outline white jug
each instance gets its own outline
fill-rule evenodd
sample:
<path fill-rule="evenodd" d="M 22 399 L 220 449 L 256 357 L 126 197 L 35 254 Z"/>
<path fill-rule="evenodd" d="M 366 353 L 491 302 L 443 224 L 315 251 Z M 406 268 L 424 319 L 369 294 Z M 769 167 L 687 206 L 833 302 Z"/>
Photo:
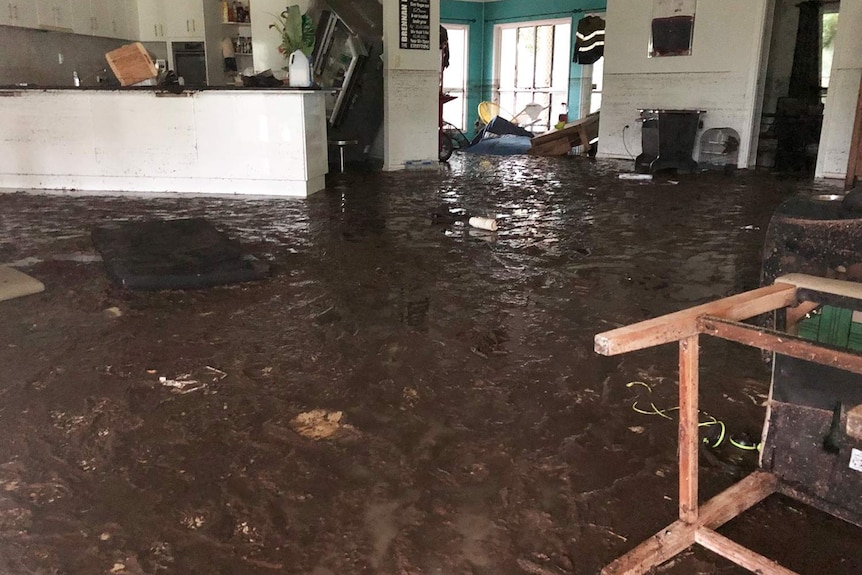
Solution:
<path fill-rule="evenodd" d="M 289 75 L 288 80 L 289 87 L 311 87 L 310 63 L 305 54 L 300 50 L 296 50 L 290 54 L 289 59 L 288 71 Z"/>

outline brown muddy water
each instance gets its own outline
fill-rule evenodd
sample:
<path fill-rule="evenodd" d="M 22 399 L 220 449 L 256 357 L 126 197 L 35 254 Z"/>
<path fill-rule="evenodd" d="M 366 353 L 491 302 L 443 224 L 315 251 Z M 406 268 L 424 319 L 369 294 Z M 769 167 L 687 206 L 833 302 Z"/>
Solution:
<path fill-rule="evenodd" d="M 0 304 L 0 574 L 424 574 L 527 575 L 591 574 L 676 518 L 676 422 L 632 411 L 636 399 L 669 408 L 676 404 L 676 347 L 671 345 L 610 359 L 592 352 L 595 333 L 758 286 L 764 233 L 773 210 L 789 195 L 835 188 L 757 174 L 663 177 L 647 184 L 616 179 L 631 164 L 564 159 L 458 157 L 439 171 L 343 174 L 330 177 L 328 190 L 306 201 L 268 199 L 91 197 L 13 193 L 0 195 L 0 258 L 45 282 L 44 293 Z M 107 220 L 204 216 L 272 264 L 275 272 L 268 281 L 199 291 L 132 293 L 111 285 L 89 239 L 90 227 Z M 850 575 L 862 572 L 859 530 L 776 495 L 721 531 L 804 574 Z M 770 374 L 757 352 L 724 342 L 704 341 L 701 406 L 739 436 L 759 436 Z M 702 450 L 701 495 L 711 496 L 756 468 L 756 455 L 726 446 Z M 743 570 L 699 548 L 656 570 L 659 574 L 744 574 Z M 293 419 L 316 409 L 329 414 L 319 440 L 303 436 Z M 501 227 L 496 234 L 467 229 L 465 215 L 497 215 Z"/>

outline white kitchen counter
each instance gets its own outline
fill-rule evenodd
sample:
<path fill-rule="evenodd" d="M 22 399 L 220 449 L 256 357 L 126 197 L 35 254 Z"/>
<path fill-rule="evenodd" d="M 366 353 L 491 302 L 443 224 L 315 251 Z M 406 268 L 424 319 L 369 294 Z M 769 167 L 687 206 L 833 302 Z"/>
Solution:
<path fill-rule="evenodd" d="M 63 190 L 247 194 L 305 197 L 324 188 L 328 168 L 324 95 L 319 91 L 259 89 L 187 91 L 177 94 L 141 89 L 90 90 L 78 89 L 0 89 L 0 188 L 58 189 Z"/>

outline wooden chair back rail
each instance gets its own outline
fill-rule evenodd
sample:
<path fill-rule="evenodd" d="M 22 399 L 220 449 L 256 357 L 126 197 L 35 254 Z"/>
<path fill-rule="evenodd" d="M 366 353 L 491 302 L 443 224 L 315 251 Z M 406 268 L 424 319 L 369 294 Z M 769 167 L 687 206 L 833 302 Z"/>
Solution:
<path fill-rule="evenodd" d="M 821 344 L 815 344 L 808 340 L 777 331 L 709 316 L 703 316 L 697 320 L 700 333 L 740 343 L 749 346 L 820 364 L 839 368 L 862 375 L 862 355 Z"/>
<path fill-rule="evenodd" d="M 678 341 L 679 347 L 679 519 L 603 569 L 601 575 L 642 575 L 697 543 L 749 570 L 762 575 L 799 575 L 715 532 L 717 528 L 780 489 L 780 481 L 771 473 L 759 470 L 700 506 L 698 502 L 698 421 L 699 358 L 698 343 L 700 334 L 711 335 L 750 346 L 862 374 L 862 355 L 822 345 L 781 332 L 745 324 L 739 321 L 790 307 L 810 311 L 815 306 L 807 302 L 827 299 L 847 304 L 850 309 L 862 309 L 862 285 L 795 274 L 778 279 L 775 284 L 596 335 L 595 350 L 602 355 L 614 355 Z M 799 312 L 787 316 L 798 320 Z"/>
<path fill-rule="evenodd" d="M 708 315 L 730 320 L 743 320 L 797 303 L 795 285 L 777 283 L 769 286 L 732 296 L 599 334 L 595 336 L 595 351 L 603 355 L 616 355 L 681 340 L 687 337 L 698 334 L 697 319 L 702 316 Z"/>

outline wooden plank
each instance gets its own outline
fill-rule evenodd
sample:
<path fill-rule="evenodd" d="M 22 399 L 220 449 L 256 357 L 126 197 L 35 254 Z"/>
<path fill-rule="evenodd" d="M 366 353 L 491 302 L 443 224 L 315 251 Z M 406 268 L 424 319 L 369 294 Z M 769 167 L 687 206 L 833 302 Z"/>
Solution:
<path fill-rule="evenodd" d="M 698 333 L 697 318 L 703 315 L 712 315 L 734 320 L 742 320 L 796 303 L 795 286 L 779 283 L 767 286 L 648 320 L 595 335 L 595 351 L 603 355 L 615 355 L 680 340 Z"/>
<path fill-rule="evenodd" d="M 541 156 L 560 156 L 568 154 L 573 146 L 567 139 L 560 139 L 540 144 L 533 143 L 530 152 L 531 154 Z"/>
<path fill-rule="evenodd" d="M 588 153 L 591 148 L 590 140 L 592 139 L 585 128 L 586 127 L 579 127 L 579 138 L 581 145 L 583 148 L 583 153 Z"/>
<path fill-rule="evenodd" d="M 697 530 L 695 537 L 697 543 L 745 568 L 754 573 L 761 575 L 799 575 L 799 574 L 783 567 L 776 562 L 752 551 L 708 528 L 702 528 Z"/>
<path fill-rule="evenodd" d="M 772 474 L 764 472 L 755 472 L 715 497 L 702 506 L 696 521 L 692 524 L 679 520 L 664 529 L 629 552 L 608 565 L 601 571 L 602 575 L 642 575 L 680 553 L 694 543 L 695 532 L 704 526 L 714 530 L 761 501 L 776 491 L 779 482 Z"/>
<path fill-rule="evenodd" d="M 581 133 L 581 129 L 592 129 L 597 133 L 599 121 L 599 113 L 597 112 L 583 117 L 568 124 L 563 128 L 559 130 L 554 130 L 545 134 L 536 137 L 531 140 L 534 145 L 538 145 L 561 139 L 570 140 L 577 137 Z"/>
<path fill-rule="evenodd" d="M 820 305 L 818 302 L 804 301 L 795 307 L 787 308 L 786 325 L 787 332 L 795 334 L 795 329 L 800 320 L 804 318 L 809 313 L 815 310 Z"/>
<path fill-rule="evenodd" d="M 845 189 L 848 190 L 854 187 L 857 176 L 862 175 L 862 159 L 859 158 L 862 153 L 862 82 L 860 82 L 859 93 L 857 99 L 857 104 L 856 113 L 851 140 L 851 145 L 849 153 L 848 164 L 845 180 Z"/>
<path fill-rule="evenodd" d="M 838 368 L 858 374 L 862 374 L 862 356 L 857 354 L 816 344 L 804 339 L 781 332 L 734 322 L 711 316 L 705 316 L 697 320 L 702 333 L 722 338 L 765 350 L 783 354 L 792 357 Z"/>
<path fill-rule="evenodd" d="M 776 492 L 779 486 L 778 479 L 771 473 L 759 471 L 753 473 L 713 498 L 701 506 L 697 523 L 698 526 L 703 526 L 713 529 L 717 529 L 732 519 L 755 505 L 770 495 Z"/>
<path fill-rule="evenodd" d="M 698 490 L 699 414 L 698 407 L 699 357 L 698 336 L 695 335 L 679 341 L 679 368 L 680 372 L 679 391 L 678 457 L 679 469 L 679 519 L 687 523 L 694 523 L 698 517 Z"/>
<path fill-rule="evenodd" d="M 804 274 L 787 274 L 776 279 L 774 283 L 779 283 L 792 285 L 800 289 L 804 289 L 827 294 L 831 294 L 843 297 L 862 301 L 862 283 L 826 278 Z"/>
<path fill-rule="evenodd" d="M 642 543 L 636 548 L 609 564 L 601 571 L 601 575 L 641 575 L 670 559 L 685 550 L 693 544 L 697 527 L 686 523 L 680 520 L 670 525 Z"/>

